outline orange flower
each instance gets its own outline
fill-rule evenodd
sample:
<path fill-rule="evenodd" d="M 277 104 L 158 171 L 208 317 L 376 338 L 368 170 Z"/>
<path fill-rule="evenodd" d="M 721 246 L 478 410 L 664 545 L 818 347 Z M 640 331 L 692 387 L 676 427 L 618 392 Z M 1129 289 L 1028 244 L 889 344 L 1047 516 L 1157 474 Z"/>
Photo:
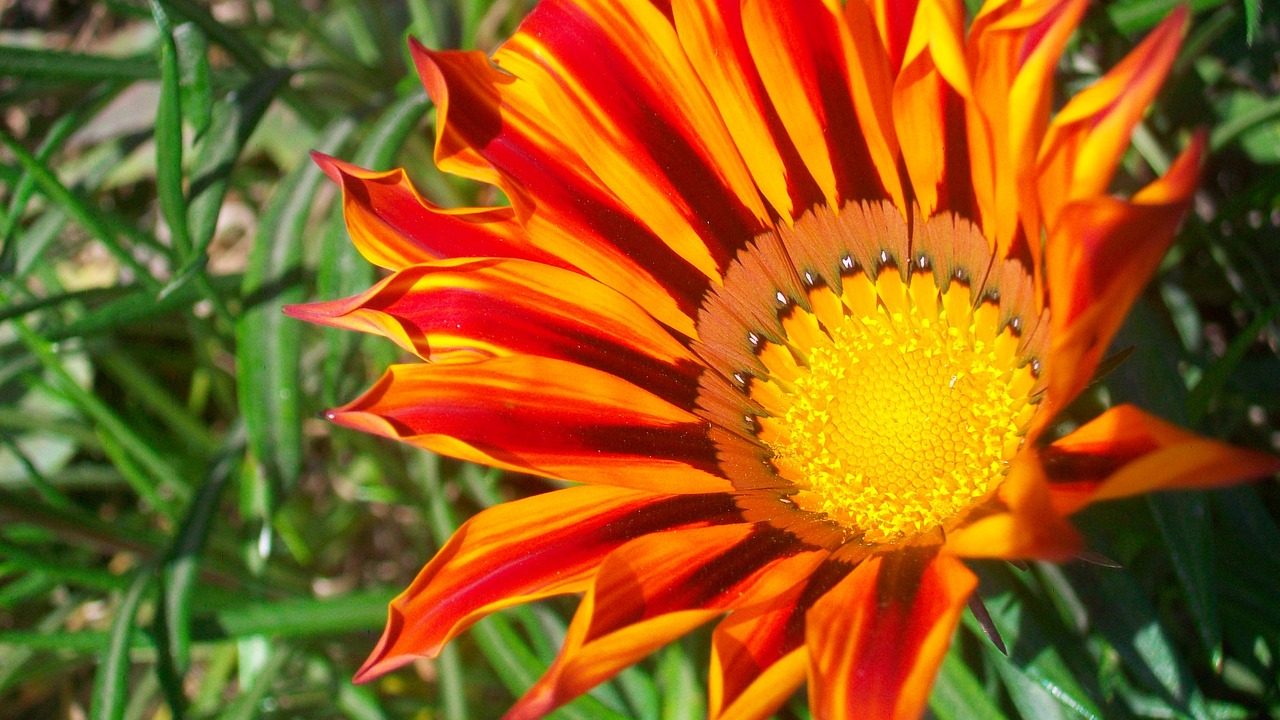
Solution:
<path fill-rule="evenodd" d="M 1122 405 L 1053 444 L 1041 441 L 1045 429 L 1088 383 L 1127 310 L 1165 252 L 1195 188 L 1204 142 L 1196 137 L 1166 173 L 1127 201 L 1105 194 L 1131 131 L 1170 69 L 1188 18 L 1178 9 L 1108 75 L 1051 114 L 1051 73 L 1086 0 L 990 0 L 968 27 L 959 0 L 544 0 L 495 55 L 412 49 L 419 72 L 439 109 L 435 159 L 440 169 L 501 188 L 511 206 L 444 210 L 419 197 L 402 172 L 370 172 L 321 155 L 317 160 L 341 187 L 349 232 L 365 256 L 393 274 L 359 297 L 292 308 L 297 318 L 386 335 L 424 361 L 394 367 L 362 397 L 330 414 L 336 422 L 471 461 L 585 484 L 486 509 L 467 523 L 391 607 L 387 631 L 356 679 L 366 680 L 438 650 L 475 620 L 500 608 L 557 594 L 585 593 L 559 657 L 507 718 L 538 718 L 685 632 L 713 621 L 709 714 L 715 718 L 764 718 L 806 681 L 816 718 L 917 718 L 975 580 L 960 558 L 1071 558 L 1081 541 L 1065 517 L 1096 500 L 1176 487 L 1212 487 L 1274 472 L 1277 460 L 1201 438 Z"/>

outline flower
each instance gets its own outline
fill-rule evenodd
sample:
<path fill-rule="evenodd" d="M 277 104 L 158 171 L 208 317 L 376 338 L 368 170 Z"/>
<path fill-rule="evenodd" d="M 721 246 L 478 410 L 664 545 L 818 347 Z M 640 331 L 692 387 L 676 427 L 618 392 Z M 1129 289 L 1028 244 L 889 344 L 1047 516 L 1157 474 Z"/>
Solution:
<path fill-rule="evenodd" d="M 558 659 L 506 717 L 538 718 L 698 625 L 713 622 L 709 715 L 715 718 L 764 718 L 806 681 L 817 718 L 917 718 L 975 580 L 962 558 L 1070 559 L 1082 544 L 1066 517 L 1094 501 L 1160 489 L 1216 486 L 1274 472 L 1277 460 L 1193 435 L 1128 406 L 1116 407 L 1059 440 L 1045 441 L 1055 416 L 1088 384 L 1127 310 L 1167 249 L 1197 182 L 1204 141 L 1197 136 L 1164 175 L 1125 201 L 1106 193 L 1130 133 L 1169 71 L 1188 18 L 1178 9 L 1106 76 L 1051 113 L 1051 73 L 1086 4 L 1083 0 L 990 0 L 966 28 L 960 0 L 670 0 L 544 0 L 496 54 L 411 50 L 438 113 L 435 159 L 442 170 L 501 188 L 511 206 L 443 210 L 419 196 L 401 171 L 371 172 L 319 155 L 320 164 L 341 187 L 349 231 L 364 256 L 393 273 L 361 296 L 291 308 L 297 318 L 385 335 L 424 361 L 392 367 L 365 395 L 329 415 L 335 422 L 467 460 L 582 484 L 488 508 L 465 524 L 391 607 L 387 631 L 356 679 L 366 680 L 440 648 L 487 612 L 553 595 L 584 592 Z"/>

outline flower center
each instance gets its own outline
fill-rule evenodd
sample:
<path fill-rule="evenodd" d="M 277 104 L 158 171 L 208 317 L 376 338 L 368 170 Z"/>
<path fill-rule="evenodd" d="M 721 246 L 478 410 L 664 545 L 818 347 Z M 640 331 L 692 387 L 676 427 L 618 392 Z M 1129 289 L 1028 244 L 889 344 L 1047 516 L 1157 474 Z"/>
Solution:
<path fill-rule="evenodd" d="M 951 528 L 994 494 L 1021 445 L 1043 389 L 1037 358 L 1048 325 L 1031 304 L 1032 288 L 1019 262 L 991 265 L 989 247 L 975 227 L 953 218 L 916 219 L 914 233 L 890 205 L 850 207 L 835 217 L 816 222 L 810 215 L 775 237 L 795 265 L 794 284 L 773 292 L 768 314 L 750 311 L 765 295 L 761 288 L 788 284 L 767 259 L 753 260 L 748 255 L 770 253 L 763 235 L 739 257 L 717 299 L 704 305 L 699 333 L 721 338 L 744 329 L 750 356 L 730 351 L 713 355 L 738 381 L 749 430 L 790 503 L 802 511 L 835 522 L 847 538 L 871 545 L 906 542 Z M 724 404 L 709 383 L 699 404 L 707 408 Z M 735 484 L 744 489 L 766 485 L 738 470 Z M 722 458 L 734 455 L 734 441 L 720 441 Z"/>
<path fill-rule="evenodd" d="M 1027 404 L 1028 377 L 1019 381 L 1016 356 L 1001 352 L 974 332 L 974 314 L 965 305 L 956 319 L 943 310 L 930 317 L 911 309 L 892 314 L 881 304 L 865 317 L 847 316 L 800 359 L 803 369 L 783 392 L 784 413 L 766 423 L 768 443 L 781 474 L 812 495 L 804 503 L 861 532 L 866 541 L 880 543 L 917 535 L 940 526 L 986 497 L 999 481 L 1020 444 L 1022 411 Z"/>

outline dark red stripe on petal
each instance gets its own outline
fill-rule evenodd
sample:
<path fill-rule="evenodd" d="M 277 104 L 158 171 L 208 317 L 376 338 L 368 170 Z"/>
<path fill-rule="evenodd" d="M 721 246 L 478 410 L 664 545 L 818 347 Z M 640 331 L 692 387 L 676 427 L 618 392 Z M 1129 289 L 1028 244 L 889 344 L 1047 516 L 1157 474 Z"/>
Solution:
<path fill-rule="evenodd" d="M 917 550 L 906 550 L 865 561 L 812 607 L 806 622 L 806 643 L 810 648 L 810 703 L 816 717 L 831 720 L 914 720 L 922 714 L 937 668 L 945 654 L 961 612 L 977 578 L 956 558 Z"/>
<path fill-rule="evenodd" d="M 740 516 L 728 495 L 663 496 L 611 488 L 576 487 L 503 504 L 482 512 L 464 524 L 408 588 L 390 605 L 388 625 L 380 642 L 355 678 L 363 682 L 407 663 L 417 656 L 435 656 L 443 644 L 480 618 L 498 608 L 550 595 L 583 591 L 602 560 L 615 549 L 638 537 L 675 528 L 692 528 L 737 522 Z"/>
<path fill-rule="evenodd" d="M 669 185 L 688 210 L 687 221 L 703 241 L 721 269 L 741 245 L 764 229 L 760 218 L 734 194 L 699 137 L 697 127 L 671 99 L 673 77 L 659 76 L 660 68 L 637 68 L 621 43 L 646 43 L 647 37 L 614 37 L 581 6 L 560 0 L 542 1 L 522 25 L 522 35 L 537 39 L 537 49 L 554 57 L 542 61 L 563 82 L 567 97 L 588 116 L 598 113 L 617 129 L 608 134 L 654 164 L 663 176 L 658 182 Z M 520 51 L 519 36 L 507 48 L 513 52 Z M 577 148 L 585 156 L 591 148 Z M 632 208 L 641 215 L 643 208 Z"/>
<path fill-rule="evenodd" d="M 807 577 L 827 553 L 809 548 L 766 524 L 744 524 L 668 532 L 646 536 L 620 547 L 603 562 L 590 591 L 570 624 L 565 645 L 554 664 L 506 718 L 537 718 L 605 680 L 660 645 L 717 615 L 717 611 L 776 602 Z"/>
<path fill-rule="evenodd" d="M 673 493 L 693 493 L 728 490 L 732 485 L 719 474 L 714 445 L 708 437 L 706 424 L 688 412 L 620 378 L 589 367 L 550 358 L 511 355 L 472 363 L 393 366 L 367 394 L 330 414 L 335 421 L 354 428 L 402 440 L 455 457 L 514 470 L 573 480 Z"/>
<path fill-rule="evenodd" d="M 498 183 L 508 194 L 535 243 L 562 256 L 588 274 L 626 293 L 629 289 L 616 280 L 619 272 L 634 267 L 647 271 L 648 282 L 662 283 L 687 313 L 693 311 L 709 280 L 624 207 L 619 199 L 600 182 L 572 144 L 573 139 L 558 135 L 534 85 L 495 68 L 480 52 L 431 52 L 415 44 L 412 49 L 418 70 L 433 100 L 450 110 L 442 122 L 437 147 L 437 159 L 442 169 Z M 651 304 L 642 296 L 627 292 L 640 303 Z"/>

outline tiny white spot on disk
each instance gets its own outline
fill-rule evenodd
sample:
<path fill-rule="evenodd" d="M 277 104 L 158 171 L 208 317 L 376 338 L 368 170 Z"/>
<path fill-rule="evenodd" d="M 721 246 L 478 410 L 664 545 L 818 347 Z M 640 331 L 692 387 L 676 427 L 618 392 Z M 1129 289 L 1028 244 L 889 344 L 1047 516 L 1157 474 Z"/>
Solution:
<path fill-rule="evenodd" d="M 785 295 L 781 291 L 777 291 L 775 295 L 778 302 L 783 305 L 787 304 L 787 299 Z"/>

